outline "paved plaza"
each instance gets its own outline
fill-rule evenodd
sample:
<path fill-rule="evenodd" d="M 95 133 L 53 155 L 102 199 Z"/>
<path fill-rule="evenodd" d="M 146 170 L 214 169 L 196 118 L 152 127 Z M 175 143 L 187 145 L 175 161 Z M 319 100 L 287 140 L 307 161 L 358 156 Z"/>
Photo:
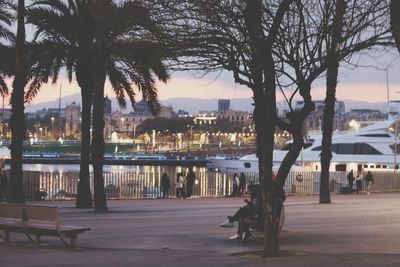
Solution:
<path fill-rule="evenodd" d="M 376 194 L 369 195 L 332 195 L 332 205 L 319 205 L 317 196 L 288 197 L 286 204 L 286 222 L 281 237 L 281 258 L 262 258 L 257 254 L 262 248 L 262 241 L 259 237 L 244 244 L 227 239 L 236 231 L 218 226 L 226 217 L 234 212 L 243 202 L 243 198 L 188 199 L 108 201 L 110 212 L 106 214 L 96 214 L 91 210 L 76 210 L 72 201 L 49 202 L 39 202 L 43 204 L 55 204 L 60 207 L 62 222 L 68 224 L 92 227 L 91 231 L 81 234 L 77 242 L 78 249 L 72 250 L 65 248 L 59 239 L 51 237 L 43 237 L 44 245 L 39 246 L 30 244 L 25 236 L 11 233 L 12 243 L 0 242 L 0 266 L 190 266 L 297 266 L 400 266 L 400 194 Z"/>

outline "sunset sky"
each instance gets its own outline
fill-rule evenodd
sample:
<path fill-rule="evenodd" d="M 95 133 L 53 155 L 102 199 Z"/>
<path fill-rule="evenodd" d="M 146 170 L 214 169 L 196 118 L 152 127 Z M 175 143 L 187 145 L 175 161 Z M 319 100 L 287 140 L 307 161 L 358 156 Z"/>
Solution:
<path fill-rule="evenodd" d="M 363 67 L 355 69 L 352 69 L 347 66 L 342 66 L 339 78 L 339 82 L 337 92 L 337 99 L 342 100 L 346 99 L 370 102 L 385 102 L 387 98 L 386 89 L 386 71 L 383 69 L 389 64 L 391 64 L 388 71 L 389 75 L 390 99 L 400 100 L 400 61 L 395 53 L 386 54 L 378 59 L 370 59 L 364 60 L 362 65 L 374 66 L 379 68 Z M 238 98 L 247 98 L 251 97 L 251 92 L 248 88 L 234 84 L 232 74 L 227 72 L 222 74 L 216 80 L 217 74 L 210 74 L 203 78 L 198 78 L 192 73 L 184 72 L 186 73 L 172 73 L 172 77 L 168 84 L 159 84 L 159 95 L 161 100 L 164 100 L 177 97 L 189 97 L 202 99 L 221 98 L 233 99 Z M 44 86 L 32 104 L 36 104 L 49 101 L 55 101 L 58 97 L 60 84 L 62 84 L 62 95 L 65 96 L 79 93 L 79 87 L 74 81 L 71 85 L 65 78 L 60 77 L 58 83 L 54 85 L 50 84 Z M 325 89 L 325 81 L 323 77 L 314 83 L 312 91 L 313 99 L 317 100 L 324 99 Z M 113 95 L 108 84 L 107 85 L 106 94 Z M 278 93 L 278 100 L 282 100 L 282 96 Z M 138 99 L 140 99 L 140 94 L 138 93 Z"/>

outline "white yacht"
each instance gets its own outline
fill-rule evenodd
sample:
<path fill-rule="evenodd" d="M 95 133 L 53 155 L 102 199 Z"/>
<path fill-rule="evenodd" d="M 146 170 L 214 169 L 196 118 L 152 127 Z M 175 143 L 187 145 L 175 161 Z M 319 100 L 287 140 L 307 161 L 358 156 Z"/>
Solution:
<path fill-rule="evenodd" d="M 400 131 L 400 120 L 397 115 L 400 113 L 400 102 L 394 101 L 389 106 L 389 120 L 378 122 L 356 131 L 341 135 L 334 135 L 332 139 L 332 158 L 330 167 L 330 171 L 342 171 L 370 169 L 390 169 L 397 168 L 400 163 L 400 147 L 397 143 L 398 134 Z M 295 164 L 291 169 L 295 171 L 305 169 L 320 171 L 320 154 L 322 150 L 322 135 L 311 136 L 307 141 L 306 145 L 297 159 Z M 242 157 L 238 159 L 208 158 L 220 171 L 229 173 L 240 172 L 258 172 L 258 160 L 255 154 L 251 154 Z M 284 149 L 280 150 L 275 150 L 273 154 L 273 160 L 274 168 L 278 169 L 292 142 L 288 141 Z"/>

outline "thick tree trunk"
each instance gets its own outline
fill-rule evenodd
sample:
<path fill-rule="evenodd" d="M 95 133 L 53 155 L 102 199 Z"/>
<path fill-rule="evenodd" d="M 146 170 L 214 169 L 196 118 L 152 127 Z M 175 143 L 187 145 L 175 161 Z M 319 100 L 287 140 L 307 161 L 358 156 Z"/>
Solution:
<path fill-rule="evenodd" d="M 274 222 L 277 218 L 273 218 L 274 201 L 272 193 L 272 174 L 274 137 L 275 129 L 274 119 L 273 115 L 275 112 L 271 113 L 271 109 L 275 106 L 270 94 L 265 94 L 255 93 L 254 96 L 255 104 L 254 117 L 257 136 L 257 153 L 259 164 L 259 177 L 263 201 L 264 221 L 264 227 L 265 231 L 264 238 L 264 256 L 279 256 L 279 232 Z"/>
<path fill-rule="evenodd" d="M 101 58 L 96 58 L 100 62 L 94 64 L 94 73 L 96 73 L 93 82 L 93 123 L 92 144 L 91 148 L 92 156 L 92 161 L 94 176 L 94 208 L 95 212 L 107 212 L 107 205 L 105 196 L 103 172 L 104 148 L 105 150 L 104 133 L 104 87 L 106 76 L 105 63 L 101 63 Z"/>
<path fill-rule="evenodd" d="M 90 133 L 91 121 L 92 99 L 92 92 L 89 87 L 85 88 L 81 87 L 82 107 L 81 135 L 81 150 L 80 169 L 78 187 L 78 194 L 76 202 L 76 208 L 93 208 L 92 197 L 90 189 L 90 174 L 89 170 L 90 158 L 90 140 L 91 136 Z"/>
<path fill-rule="evenodd" d="M 390 4 L 390 8 L 391 26 L 392 31 L 396 44 L 396 45 L 400 53 L 400 1 L 398 0 L 391 0 Z"/>
<path fill-rule="evenodd" d="M 337 0 L 336 5 L 336 13 L 333 20 L 332 35 L 332 42 L 331 42 L 327 57 L 327 82 L 325 106 L 323 117 L 323 133 L 322 142 L 321 165 L 320 202 L 322 204 L 327 204 L 331 203 L 329 187 L 329 172 L 330 162 L 332 158 L 332 153 L 331 149 L 333 128 L 334 110 L 336 99 L 336 89 L 340 58 L 340 48 L 344 16 L 346 9 L 346 0 Z"/>
<path fill-rule="evenodd" d="M 272 171 L 273 157 L 274 137 L 276 122 L 276 103 L 275 64 L 272 54 L 272 48 L 284 15 L 292 1 L 290 0 L 283 0 L 279 6 L 268 36 L 266 38 L 262 24 L 262 15 L 263 5 L 261 0 L 248 0 L 244 12 L 245 23 L 249 36 L 252 55 L 250 68 L 252 75 L 254 101 L 255 103 L 254 118 L 257 135 L 257 154 L 259 162 L 259 177 L 263 202 L 264 222 L 264 256 L 274 257 L 279 255 L 279 233 L 276 222 L 278 218 L 274 218 L 274 208 L 275 201 L 272 190 Z"/>
<path fill-rule="evenodd" d="M 16 64 L 15 77 L 13 83 L 13 90 L 11 96 L 11 100 L 12 114 L 10 120 L 11 131 L 12 135 L 11 148 L 11 166 L 9 187 L 8 198 L 8 202 L 13 203 L 25 203 L 23 188 L 23 176 L 22 163 L 23 143 L 25 136 L 24 96 L 24 89 L 27 82 L 26 79 L 26 70 L 24 57 L 25 51 L 25 28 L 24 24 L 25 12 L 25 4 L 24 0 L 18 0 L 18 20 L 16 46 Z"/>

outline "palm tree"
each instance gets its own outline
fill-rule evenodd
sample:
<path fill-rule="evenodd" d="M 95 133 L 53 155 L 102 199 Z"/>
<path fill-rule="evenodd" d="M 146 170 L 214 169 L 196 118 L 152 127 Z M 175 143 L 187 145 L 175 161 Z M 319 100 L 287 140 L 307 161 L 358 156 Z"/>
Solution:
<path fill-rule="evenodd" d="M 11 148 L 11 159 L 10 177 L 8 201 L 12 203 L 24 203 L 23 184 L 22 158 L 23 144 L 25 134 L 24 98 L 24 89 L 27 82 L 25 60 L 25 0 L 18 0 L 18 8 L 17 19 L 18 23 L 17 28 L 15 62 L 15 75 L 13 83 L 13 90 L 11 96 L 11 100 L 12 114 L 10 120 L 11 131 L 12 135 Z"/>
<path fill-rule="evenodd" d="M 37 54 L 46 53 L 40 58 L 34 57 L 37 63 L 32 66 L 33 81 L 28 91 L 26 98 L 31 99 L 36 95 L 42 83 L 47 82 L 49 77 L 53 77 L 54 82 L 61 67 L 66 66 L 70 80 L 74 71 L 82 93 L 82 124 L 84 124 L 84 110 L 89 110 L 89 123 L 90 119 L 91 101 L 93 97 L 93 135 L 92 160 L 94 166 L 95 186 L 95 210 L 101 212 L 107 210 L 104 192 L 104 184 L 102 175 L 104 146 L 103 130 L 104 126 L 104 85 L 107 75 L 119 101 L 120 106 L 126 107 L 126 99 L 127 95 L 133 105 L 135 98 L 133 83 L 141 90 L 143 96 L 148 102 L 152 111 L 156 112 L 159 107 L 153 73 L 163 81 L 167 80 L 168 76 L 161 60 L 161 54 L 159 46 L 154 42 L 140 39 L 144 33 L 143 28 L 138 26 L 145 24 L 148 29 L 157 30 L 149 19 L 148 12 L 133 1 L 128 1 L 121 5 L 117 5 L 112 1 L 69 0 L 68 5 L 61 0 L 44 0 L 35 2 L 28 15 L 28 21 L 37 27 L 36 38 L 41 37 L 47 41 L 38 41 L 32 50 Z M 89 152 L 90 142 L 85 142 L 90 135 L 88 122 L 87 135 L 82 131 L 82 152 Z M 87 167 L 87 176 L 83 176 L 82 157 L 81 160 L 80 186 L 84 179 L 88 178 L 88 164 Z M 89 178 L 85 183 L 89 189 Z M 147 30 L 146 37 L 150 34 Z"/>
<path fill-rule="evenodd" d="M 13 49 L 1 43 L 0 44 L 0 95 L 3 97 L 8 94 L 8 87 L 4 80 L 4 76 L 10 76 L 14 72 L 15 64 L 15 51 L 9 51 Z M 14 19 L 14 15 L 10 11 L 11 5 L 8 1 L 4 0 L 0 0 L 0 38 L 6 41 L 15 41 L 15 37 L 13 33 L 6 27 L 11 25 Z"/>
<path fill-rule="evenodd" d="M 98 1 L 94 8 L 95 32 L 95 41 L 93 51 L 94 56 L 93 69 L 94 73 L 93 80 L 94 95 L 93 102 L 93 132 L 92 143 L 97 145 L 92 147 L 92 155 L 94 175 L 94 194 L 95 212 L 107 212 L 104 190 L 103 171 L 104 139 L 103 135 L 104 127 L 104 89 L 106 78 L 110 80 L 113 89 L 119 100 L 119 105 L 126 107 L 125 93 L 134 105 L 134 96 L 133 84 L 137 86 L 142 93 L 143 98 L 147 100 L 153 113 L 158 113 L 159 107 L 154 76 L 165 83 L 169 77 L 162 61 L 163 57 L 162 50 L 153 37 L 158 30 L 151 20 L 147 9 L 139 5 L 139 1 L 127 1 L 120 5 L 110 1 Z"/>
<path fill-rule="evenodd" d="M 41 38 L 44 39 L 33 44 L 32 67 L 31 73 L 33 81 L 26 95 L 26 100 L 29 101 L 36 95 L 42 84 L 48 82 L 49 77 L 53 77 L 53 82 L 56 82 L 61 68 L 66 67 L 69 80 L 72 80 L 73 73 L 75 73 L 76 79 L 81 89 L 82 107 L 81 142 L 81 153 L 80 170 L 78 186 L 78 194 L 76 202 L 76 207 L 81 208 L 92 208 L 92 197 L 90 189 L 90 175 L 89 171 L 90 157 L 90 135 L 92 104 L 92 89 L 89 82 L 91 79 L 91 54 L 90 50 L 93 43 L 92 27 L 89 14 L 92 1 L 78 0 L 72 0 L 67 3 L 61 0 L 45 0 L 43 1 L 36 1 L 28 11 L 28 22 L 36 26 L 35 39 Z"/>

